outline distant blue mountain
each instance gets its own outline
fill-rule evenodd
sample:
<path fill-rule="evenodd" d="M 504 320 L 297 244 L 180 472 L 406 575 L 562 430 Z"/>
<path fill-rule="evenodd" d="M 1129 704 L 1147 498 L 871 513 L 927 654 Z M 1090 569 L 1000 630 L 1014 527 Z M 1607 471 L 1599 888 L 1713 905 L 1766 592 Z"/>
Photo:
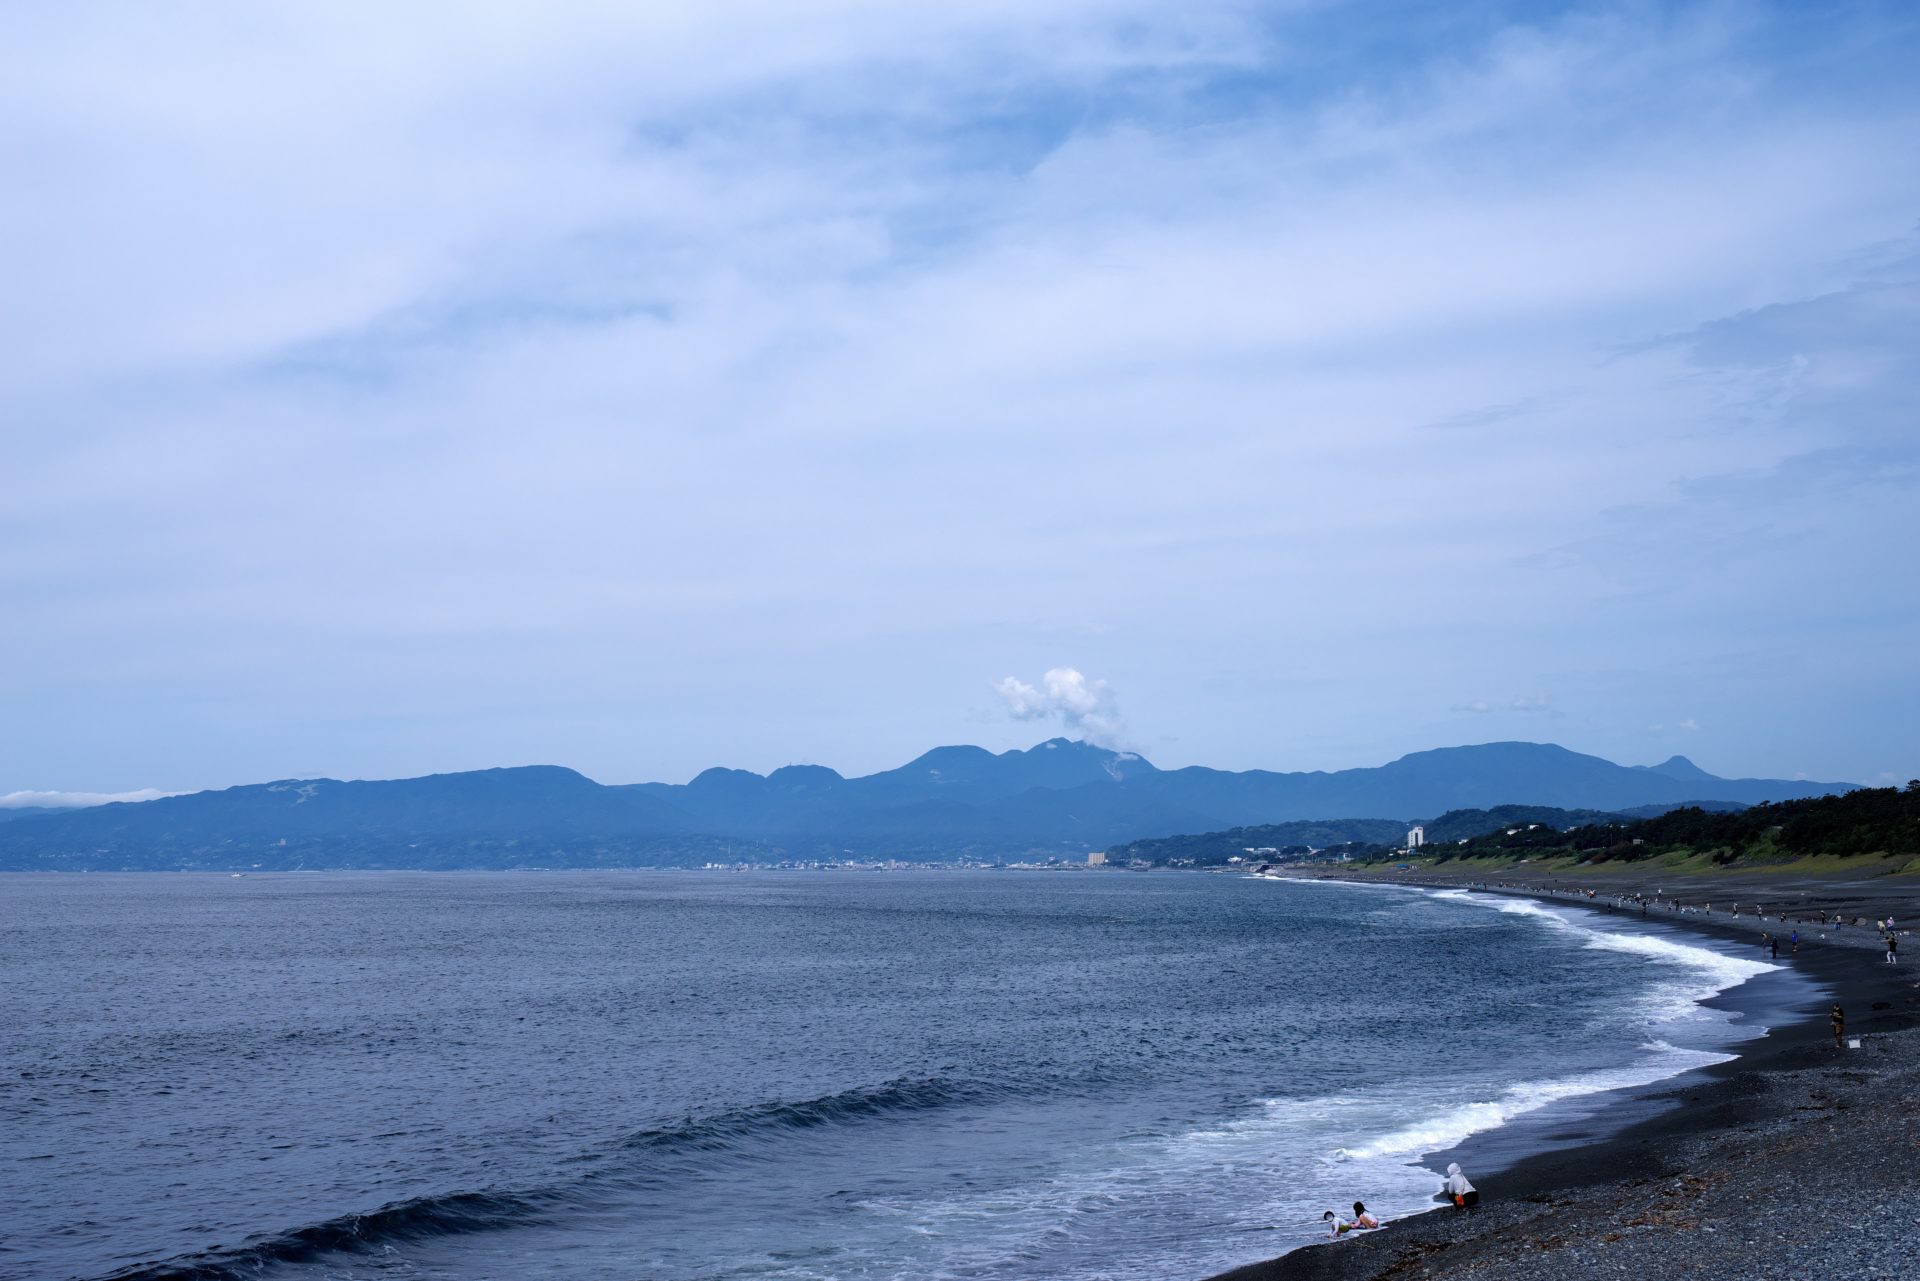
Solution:
<path fill-rule="evenodd" d="M 1380 767 L 1305 773 L 1156 768 L 1143 757 L 1058 738 L 1022 751 L 994 753 L 972 746 L 939 747 L 896 769 L 852 779 L 821 766 L 791 765 L 767 774 L 712 768 L 685 784 L 601 785 L 567 768 L 540 765 L 388 781 L 286 780 L 142 802 L 39 814 L 0 824 L 0 868 L 155 868 L 629 866 L 854 855 L 919 859 L 1077 853 L 1143 838 L 1303 820 L 1418 818 L 1518 803 L 1583 810 L 1656 812 L 1689 802 L 1737 806 L 1851 790 L 1853 784 L 1717 778 L 1678 756 L 1654 767 L 1626 767 L 1550 744 L 1510 742 L 1420 751 Z"/>
<path fill-rule="evenodd" d="M 1687 758 L 1677 754 L 1657 765 L 1632 767 L 1682 781 L 1691 780 L 1714 782 L 1719 781 L 1712 775 L 1703 770 Z"/>

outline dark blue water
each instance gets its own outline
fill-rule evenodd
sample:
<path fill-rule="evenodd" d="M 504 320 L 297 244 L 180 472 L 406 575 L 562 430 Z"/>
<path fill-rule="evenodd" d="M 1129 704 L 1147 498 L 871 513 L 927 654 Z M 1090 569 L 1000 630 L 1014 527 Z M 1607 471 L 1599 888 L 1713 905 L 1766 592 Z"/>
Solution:
<path fill-rule="evenodd" d="M 0 877 L 0 1276 L 724 1279 L 728 1278 L 1197 1278 L 1314 1236 L 1320 1208 L 1362 1199 L 1392 1214 L 1425 1207 L 1436 1184 L 1421 1156 L 1558 1099 L 1655 1078 L 1710 1060 L 1744 1029 L 1695 1003 L 1763 968 L 1678 939 L 1614 933 L 1533 908 L 1411 892 L 1195 874 L 729 873 Z"/>

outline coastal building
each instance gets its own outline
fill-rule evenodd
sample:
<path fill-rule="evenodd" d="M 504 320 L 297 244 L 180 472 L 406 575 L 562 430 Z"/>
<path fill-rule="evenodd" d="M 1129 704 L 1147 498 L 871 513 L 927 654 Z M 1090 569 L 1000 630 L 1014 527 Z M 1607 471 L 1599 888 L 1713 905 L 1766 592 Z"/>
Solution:
<path fill-rule="evenodd" d="M 1423 846 L 1425 842 L 1424 827 L 1417 824 L 1411 828 L 1407 835 L 1407 847 L 1409 851 L 1415 850 Z"/>
<path fill-rule="evenodd" d="M 1106 856 L 1104 852 L 1093 852 L 1088 855 L 1087 862 L 1089 866 L 1100 866 L 1106 864 Z"/>

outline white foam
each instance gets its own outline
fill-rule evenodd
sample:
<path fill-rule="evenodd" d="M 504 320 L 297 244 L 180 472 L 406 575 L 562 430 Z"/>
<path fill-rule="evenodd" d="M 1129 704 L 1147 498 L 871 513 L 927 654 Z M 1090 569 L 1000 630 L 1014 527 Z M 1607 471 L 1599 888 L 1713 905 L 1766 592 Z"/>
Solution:
<path fill-rule="evenodd" d="M 1352 881 L 1331 877 L 1313 877 L 1249 873 L 1243 874 L 1242 879 L 1289 885 L 1310 885 L 1331 887 L 1352 890 L 1363 890 L 1426 894 L 1430 892 L 1423 887 L 1389 882 L 1372 882 Z"/>
<path fill-rule="evenodd" d="M 1689 967 L 1704 980 L 1696 989 L 1695 1003 L 1731 989 L 1759 975 L 1783 968 L 1776 964 L 1733 956 L 1709 947 L 1678 941 L 1661 935 L 1598 929 L 1569 918 L 1566 914 L 1527 898 L 1490 897 L 1456 889 L 1433 893 L 1434 898 L 1492 908 L 1508 914 L 1533 918 L 1550 927 L 1582 934 L 1584 947 L 1641 956 L 1651 960 Z"/>
<path fill-rule="evenodd" d="M 1629 1065 L 1556 1079 L 1524 1083 L 1508 1088 L 1495 1098 L 1463 1103 L 1362 1144 L 1336 1150 L 1337 1159 L 1393 1157 L 1410 1160 L 1453 1147 L 1472 1136 L 1504 1125 L 1518 1117 L 1567 1099 L 1646 1085 L 1678 1074 L 1732 1059 L 1732 1055 L 1710 1051 L 1684 1049 L 1658 1040 L 1643 1046 L 1647 1056 Z"/>
<path fill-rule="evenodd" d="M 1595 936 L 1586 943 L 1586 947 L 1643 956 L 1693 967 L 1714 980 L 1716 992 L 1729 990 L 1761 974 L 1783 968 L 1775 964 L 1732 956 L 1703 947 L 1679 942 L 1669 938 L 1647 934 L 1604 931 L 1587 931 Z"/>
<path fill-rule="evenodd" d="M 1688 1049 L 1654 1037 L 1652 1019 L 1636 1054 L 1620 1066 L 1513 1084 L 1423 1079 L 1316 1097 L 1263 1099 L 1256 1111 L 1179 1132 L 1116 1137 L 1060 1163 L 1040 1158 L 991 1187 L 957 1188 L 943 1196 L 865 1197 L 861 1205 L 909 1229 L 913 1275 L 938 1278 L 1003 1274 L 1017 1260 L 1026 1275 L 1043 1275 L 1063 1251 L 1096 1250 L 1116 1208 L 1124 1208 L 1142 1240 L 1167 1231 L 1169 1242 L 1192 1254 L 1189 1272 L 1223 1271 L 1248 1253 L 1246 1231 L 1269 1230 L 1260 1249 L 1271 1251 L 1319 1239 L 1321 1210 L 1350 1203 L 1357 1193 L 1387 1219 L 1433 1210 L 1440 1177 L 1420 1164 L 1423 1158 L 1566 1100 L 1642 1086 L 1733 1057 L 1713 1050 Z M 1629 985 L 1627 1000 L 1651 1013 L 1697 1009 L 1697 1001 L 1774 968 L 1668 938 L 1588 928 L 1579 917 L 1522 899 L 1387 884 L 1363 888 L 1419 892 L 1536 921 L 1544 929 L 1569 932 L 1566 943 L 1641 958 L 1649 974 Z M 1186 1237 L 1192 1226 L 1172 1212 L 1160 1223 L 1155 1207 L 1180 1203 L 1197 1187 L 1217 1218 L 1215 1238 L 1202 1245 Z M 1119 1281 L 1148 1281 L 1159 1274 L 1146 1259 L 1101 1257 L 1101 1274 Z M 1349 884 L 1291 879 L 1289 884 Z"/>

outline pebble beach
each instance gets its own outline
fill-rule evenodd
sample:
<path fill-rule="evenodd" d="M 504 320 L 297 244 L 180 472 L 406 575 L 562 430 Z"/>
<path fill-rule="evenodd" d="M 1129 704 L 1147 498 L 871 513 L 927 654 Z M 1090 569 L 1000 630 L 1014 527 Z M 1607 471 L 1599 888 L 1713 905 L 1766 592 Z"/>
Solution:
<path fill-rule="evenodd" d="M 1495 1162 L 1475 1143 L 1426 1159 L 1436 1172 L 1459 1159 L 1478 1184 L 1484 1201 L 1473 1213 L 1446 1208 L 1228 1272 L 1214 1281 L 1351 1281 L 1464 1276 L 1499 1281 L 1565 1281 L 1605 1277 L 1761 1278 L 1920 1278 L 1920 980 L 1910 956 L 1886 965 L 1876 930 L 1832 921 L 1894 917 L 1903 937 L 1920 908 L 1920 888 L 1903 877 L 1813 877 L 1762 873 L 1684 878 L 1615 874 L 1547 877 L 1511 872 L 1421 870 L 1416 883 L 1480 888 L 1596 907 L 1646 893 L 1681 906 L 1651 911 L 1660 920 L 1758 947 L 1761 933 L 1800 930 L 1799 952 L 1782 943 L 1779 960 L 1805 974 L 1846 1011 L 1846 1033 L 1860 1048 L 1836 1048 L 1824 1004 L 1777 1023 L 1730 1062 L 1655 1084 L 1616 1102 L 1620 1128 L 1589 1143 Z M 1410 881 L 1406 875 L 1342 868 L 1340 879 Z"/>

